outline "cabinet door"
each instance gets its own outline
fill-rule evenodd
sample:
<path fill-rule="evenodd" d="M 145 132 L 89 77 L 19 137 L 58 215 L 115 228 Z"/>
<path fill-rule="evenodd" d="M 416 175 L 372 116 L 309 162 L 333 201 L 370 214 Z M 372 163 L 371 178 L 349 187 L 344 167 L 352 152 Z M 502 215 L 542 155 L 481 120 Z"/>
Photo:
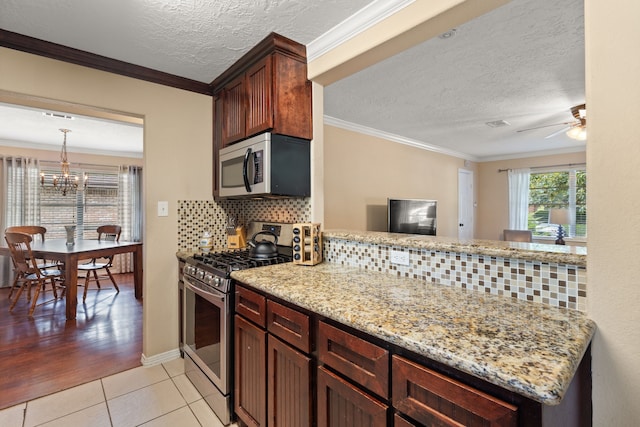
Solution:
<path fill-rule="evenodd" d="M 236 414 L 246 425 L 251 427 L 266 426 L 266 403 L 267 399 L 266 386 L 266 331 L 257 327 L 240 316 L 235 315 L 235 336 L 234 399 L 234 409 Z"/>
<path fill-rule="evenodd" d="M 268 425 L 274 427 L 304 427 L 312 425 L 312 409 L 311 372 L 311 359 L 269 334 L 268 339 L 268 353 L 267 357 L 268 369 Z"/>
<path fill-rule="evenodd" d="M 392 370 L 393 374 L 392 391 L 393 406 L 398 410 L 425 425 L 434 426 L 466 426 L 470 427 L 479 426 L 516 426 L 518 418 L 517 408 L 507 403 L 406 359 L 396 356 L 392 356 Z"/>
<path fill-rule="evenodd" d="M 272 74 L 272 56 L 270 55 L 260 61 L 248 70 L 246 74 L 246 89 L 247 103 L 246 126 L 246 136 L 251 136 L 267 130 L 273 128 L 273 108 L 272 101 L 273 97 Z"/>
<path fill-rule="evenodd" d="M 393 427 L 416 427 L 416 425 L 401 417 L 397 414 L 394 414 L 394 422 Z"/>
<path fill-rule="evenodd" d="M 323 367 L 319 367 L 317 377 L 317 387 L 318 427 L 385 427 L 387 423 L 387 406 L 353 386 L 343 379 L 332 373 Z"/>
<path fill-rule="evenodd" d="M 224 116 L 223 127 L 223 136 L 222 141 L 224 146 L 236 141 L 243 139 L 246 135 L 246 116 L 245 83 L 244 74 L 231 82 L 224 88 L 223 95 L 223 112 Z"/>

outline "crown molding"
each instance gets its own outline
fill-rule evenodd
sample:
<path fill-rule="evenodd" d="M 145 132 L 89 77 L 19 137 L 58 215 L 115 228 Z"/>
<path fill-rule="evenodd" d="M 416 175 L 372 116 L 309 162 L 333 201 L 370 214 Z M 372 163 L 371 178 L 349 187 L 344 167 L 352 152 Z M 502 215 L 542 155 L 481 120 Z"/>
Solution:
<path fill-rule="evenodd" d="M 88 52 L 9 31 L 0 28 L 0 46 L 32 54 L 91 68 L 150 82 L 206 95 L 212 95 L 211 85 L 145 67 L 106 57 Z"/>
<path fill-rule="evenodd" d="M 324 124 L 380 138 L 405 145 L 441 154 L 473 161 L 478 161 L 478 157 L 471 155 L 430 144 L 417 140 L 371 128 L 325 115 L 324 118 Z"/>
<path fill-rule="evenodd" d="M 577 153 L 586 151 L 586 145 L 582 147 L 570 147 L 566 148 L 545 150 L 529 152 L 518 153 L 495 156 L 478 157 L 478 162 L 486 162 L 508 160 L 520 159 L 537 157 L 566 154 Z"/>
<path fill-rule="evenodd" d="M 399 11 L 415 1 L 416 0 L 376 0 L 332 28 L 314 40 L 307 44 L 307 61 L 310 62 L 319 57 L 369 28 Z"/>
<path fill-rule="evenodd" d="M 99 155 L 128 158 L 134 158 L 138 159 L 143 158 L 143 153 L 136 151 L 117 151 L 100 149 L 96 149 L 76 147 L 67 147 L 67 153 L 74 153 L 94 155 Z M 55 145 L 29 142 L 6 140 L 8 139 L 0 139 L 0 146 L 21 148 L 59 152 L 60 150 L 60 145 Z"/>

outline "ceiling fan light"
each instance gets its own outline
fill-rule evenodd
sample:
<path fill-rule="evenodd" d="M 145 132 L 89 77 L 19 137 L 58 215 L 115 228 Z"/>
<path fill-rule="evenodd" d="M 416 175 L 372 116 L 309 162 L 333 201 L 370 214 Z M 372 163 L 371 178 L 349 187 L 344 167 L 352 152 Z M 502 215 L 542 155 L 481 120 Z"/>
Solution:
<path fill-rule="evenodd" d="M 576 140 L 585 141 L 587 137 L 587 132 L 585 127 L 583 126 L 574 126 L 566 132 L 566 135 L 571 138 Z"/>

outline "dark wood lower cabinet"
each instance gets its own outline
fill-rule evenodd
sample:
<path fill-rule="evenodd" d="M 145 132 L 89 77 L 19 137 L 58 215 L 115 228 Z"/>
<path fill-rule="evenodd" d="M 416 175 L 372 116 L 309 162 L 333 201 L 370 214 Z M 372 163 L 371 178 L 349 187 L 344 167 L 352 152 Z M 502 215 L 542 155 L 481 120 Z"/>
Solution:
<path fill-rule="evenodd" d="M 266 345 L 267 335 L 266 331 L 257 327 L 240 316 L 236 315 L 234 328 L 235 334 L 234 399 L 234 409 L 239 419 L 247 425 L 253 427 L 266 426 L 267 413 L 266 408 L 267 397 L 266 386 Z"/>
<path fill-rule="evenodd" d="M 313 395 L 311 387 L 311 358 L 289 346 L 273 336 L 268 335 L 268 354 L 267 358 L 268 368 L 268 393 L 267 397 L 268 407 L 268 425 L 276 427 L 307 427 L 312 425 L 312 399 Z"/>
<path fill-rule="evenodd" d="M 319 367 L 317 371 L 317 385 L 318 427 L 386 427 L 388 406 L 365 393 L 323 367 Z"/>
<path fill-rule="evenodd" d="M 394 414 L 394 422 L 393 427 L 416 427 L 416 425 L 409 421 L 403 418 L 397 414 Z"/>
<path fill-rule="evenodd" d="M 405 350 L 254 289 L 237 285 L 236 290 L 234 404 L 239 426 L 302 427 L 512 427 L 587 427 L 592 424 L 591 401 L 591 357 L 588 349 L 562 402 L 555 406 L 545 405 Z"/>

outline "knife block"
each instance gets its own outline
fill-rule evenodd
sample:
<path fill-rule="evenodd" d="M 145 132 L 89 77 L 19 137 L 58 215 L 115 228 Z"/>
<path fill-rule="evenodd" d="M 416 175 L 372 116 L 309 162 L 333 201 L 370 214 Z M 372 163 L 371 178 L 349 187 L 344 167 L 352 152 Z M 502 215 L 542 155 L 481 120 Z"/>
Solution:
<path fill-rule="evenodd" d="M 322 262 L 322 238 L 320 228 L 320 223 L 302 223 L 293 225 L 293 263 L 303 265 L 315 265 Z"/>
<path fill-rule="evenodd" d="M 246 247 L 246 232 L 243 226 L 238 226 L 235 230 L 235 235 L 227 235 L 228 247 L 230 249 L 240 249 Z"/>

